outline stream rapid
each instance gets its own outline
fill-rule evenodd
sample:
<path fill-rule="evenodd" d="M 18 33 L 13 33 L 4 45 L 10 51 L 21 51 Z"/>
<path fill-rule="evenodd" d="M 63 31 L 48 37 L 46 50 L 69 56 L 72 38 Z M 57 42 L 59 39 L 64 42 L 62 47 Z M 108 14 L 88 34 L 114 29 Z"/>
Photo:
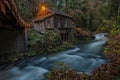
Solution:
<path fill-rule="evenodd" d="M 79 72 L 91 73 L 94 69 L 100 66 L 104 63 L 106 62 L 105 57 L 103 53 L 103 51 L 105 47 L 105 45 L 108 39 L 104 36 L 105 34 L 106 33 L 103 33 L 95 35 L 95 39 L 93 40 L 92 40 L 78 44 L 75 48 L 60 52 L 59 52 L 56 54 L 48 56 L 40 56 L 34 57 L 24 60 L 22 60 L 18 62 L 13 66 L 8 66 L 8 68 L 0 71 L 0 80 L 46 80 L 45 76 L 44 75 L 50 71 L 52 68 L 57 69 L 57 67 L 56 63 L 62 62 L 63 63 L 67 65 L 71 68 L 74 69 Z"/>

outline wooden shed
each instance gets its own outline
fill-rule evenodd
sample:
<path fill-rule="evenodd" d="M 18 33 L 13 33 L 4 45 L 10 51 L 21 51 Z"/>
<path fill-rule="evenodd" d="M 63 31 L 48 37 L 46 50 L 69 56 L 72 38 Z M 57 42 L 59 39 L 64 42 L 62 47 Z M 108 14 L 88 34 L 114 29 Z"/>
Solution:
<path fill-rule="evenodd" d="M 69 36 L 72 30 L 75 29 L 75 23 L 73 19 L 68 15 L 64 13 L 59 11 L 53 10 L 49 8 L 43 3 L 40 5 L 40 8 L 36 17 L 33 21 L 34 29 L 39 32 L 42 33 L 43 33 L 48 29 L 55 29 L 59 31 L 61 35 L 62 39 L 62 40 L 67 41 L 68 41 L 69 38 L 70 40 L 70 36 Z"/>
<path fill-rule="evenodd" d="M 31 26 L 23 20 L 20 15 L 18 9 L 16 5 L 16 2 L 13 0 L 0 0 L 0 55 L 7 54 L 15 53 L 19 53 L 25 51 L 27 48 L 27 28 L 28 28 Z"/>

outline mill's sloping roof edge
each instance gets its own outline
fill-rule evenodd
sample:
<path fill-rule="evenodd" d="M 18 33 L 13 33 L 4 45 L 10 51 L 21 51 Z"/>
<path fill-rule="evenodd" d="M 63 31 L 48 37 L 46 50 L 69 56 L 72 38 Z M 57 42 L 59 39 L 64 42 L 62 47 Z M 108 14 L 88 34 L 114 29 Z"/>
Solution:
<path fill-rule="evenodd" d="M 45 19 L 50 17 L 54 15 L 58 15 L 62 16 L 73 19 L 72 17 L 67 14 L 66 13 L 55 10 L 48 8 L 49 11 L 53 13 L 52 14 L 45 16 L 41 17 L 37 17 L 32 21 L 34 22 L 41 21 L 45 20 Z"/>

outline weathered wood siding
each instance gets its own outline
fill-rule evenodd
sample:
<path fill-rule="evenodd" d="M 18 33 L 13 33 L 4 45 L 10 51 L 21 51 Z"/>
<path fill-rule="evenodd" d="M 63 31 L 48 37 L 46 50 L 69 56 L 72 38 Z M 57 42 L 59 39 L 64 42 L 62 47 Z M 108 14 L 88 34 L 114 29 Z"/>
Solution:
<path fill-rule="evenodd" d="M 39 32 L 44 31 L 45 31 L 45 29 L 44 22 L 38 22 L 34 24 L 34 29 Z"/>
<path fill-rule="evenodd" d="M 55 27 L 59 29 L 60 28 L 75 28 L 74 21 L 73 23 L 72 19 L 62 16 L 57 15 L 54 17 L 54 21 Z"/>
<path fill-rule="evenodd" d="M 58 15 L 54 15 L 50 17 L 48 17 L 45 19 L 39 21 L 35 21 L 34 24 L 34 29 L 39 32 L 45 32 L 45 30 L 50 29 L 56 29 L 60 32 L 62 40 L 65 41 L 70 41 L 71 37 L 70 33 L 71 33 L 72 30 L 75 29 L 75 25 L 74 21 L 70 18 L 65 16 Z"/>
<path fill-rule="evenodd" d="M 42 21 L 38 21 L 34 23 L 34 29 L 39 32 L 43 32 L 47 29 L 53 29 L 54 27 L 54 17 L 49 17 L 51 18 L 48 18 Z"/>
<path fill-rule="evenodd" d="M 45 24 L 46 26 L 45 25 L 46 29 L 51 29 L 55 28 L 54 25 L 54 17 L 49 17 L 51 18 L 47 18 L 45 21 Z"/>
<path fill-rule="evenodd" d="M 73 20 L 69 18 L 62 16 L 57 15 L 55 16 L 54 17 L 54 21 L 55 29 L 56 27 L 59 31 L 61 35 L 61 37 L 63 41 L 71 41 L 72 40 L 71 37 L 72 39 L 71 31 L 75 29 L 75 24 Z"/>
<path fill-rule="evenodd" d="M 0 29 L 0 52 L 1 56 L 3 54 L 19 53 L 20 53 L 20 52 L 25 50 L 25 44 L 24 35 L 24 31 L 22 30 L 10 30 Z"/>

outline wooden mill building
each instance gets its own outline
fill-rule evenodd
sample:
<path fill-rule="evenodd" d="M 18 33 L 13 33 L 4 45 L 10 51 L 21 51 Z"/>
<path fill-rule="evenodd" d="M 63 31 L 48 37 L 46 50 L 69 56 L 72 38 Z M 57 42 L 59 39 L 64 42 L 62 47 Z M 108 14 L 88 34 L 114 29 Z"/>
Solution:
<path fill-rule="evenodd" d="M 49 8 L 43 3 L 40 5 L 40 8 L 36 17 L 33 21 L 34 29 L 39 32 L 42 33 L 43 33 L 48 29 L 55 29 L 59 31 L 61 35 L 62 40 L 67 41 L 69 41 L 71 37 L 70 32 L 71 34 L 71 31 L 75 29 L 75 23 L 73 19 L 68 15 L 62 12 L 56 11 Z"/>
<path fill-rule="evenodd" d="M 7 54 L 15 53 L 19 53 L 25 51 L 25 50 L 27 47 L 26 40 L 27 42 L 27 31 L 26 31 L 29 26 L 30 28 L 30 25 L 23 20 L 20 15 L 18 9 L 16 5 L 16 2 L 13 0 L 0 0 L 0 55 Z"/>

